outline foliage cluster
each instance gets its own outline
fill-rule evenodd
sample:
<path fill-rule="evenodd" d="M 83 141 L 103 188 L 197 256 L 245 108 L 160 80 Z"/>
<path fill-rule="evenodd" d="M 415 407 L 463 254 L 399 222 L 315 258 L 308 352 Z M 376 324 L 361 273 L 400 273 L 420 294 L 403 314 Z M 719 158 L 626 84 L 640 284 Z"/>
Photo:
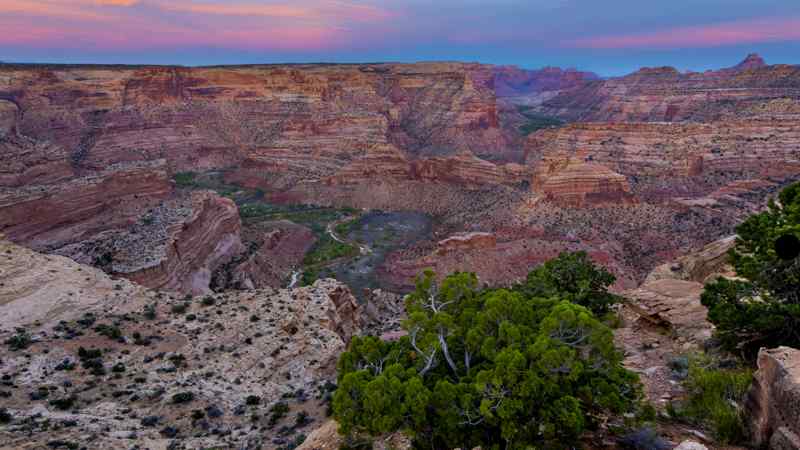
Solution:
<path fill-rule="evenodd" d="M 770 202 L 766 211 L 751 216 L 738 227 L 735 247 L 730 252 L 731 261 L 739 278 L 735 279 L 721 278 L 706 285 L 700 301 L 709 309 L 709 320 L 716 325 L 719 338 L 728 349 L 741 351 L 747 358 L 752 358 L 760 347 L 773 347 L 782 345 L 800 347 L 800 236 L 800 182 L 786 188 L 780 193 L 778 201 Z"/>
<path fill-rule="evenodd" d="M 480 289 L 475 274 L 455 273 L 437 284 L 430 272 L 419 278 L 414 292 L 407 297 L 408 319 L 402 324 L 408 335 L 390 343 L 375 337 L 356 337 L 339 361 L 338 388 L 333 399 L 333 409 L 342 433 L 349 436 L 375 435 L 402 430 L 410 436 L 417 448 L 431 449 L 452 448 L 565 448 L 575 443 L 583 431 L 596 426 L 609 415 L 635 411 L 641 394 L 637 376 L 622 367 L 620 353 L 615 349 L 611 330 L 594 316 L 591 309 L 606 310 L 608 302 L 605 290 L 598 287 L 613 281 L 581 266 L 588 261 L 581 256 L 566 254 L 529 278 L 525 284 L 513 289 Z M 559 269 L 567 269 L 581 289 L 558 290 Z M 531 284 L 550 280 L 550 284 L 540 290 Z M 583 301 L 588 308 L 570 300 Z"/>
<path fill-rule="evenodd" d="M 746 433 L 743 418 L 743 412 L 740 406 L 752 382 L 753 374 L 750 369 L 722 368 L 708 358 L 702 357 L 697 357 L 690 360 L 688 376 L 684 383 L 688 394 L 686 402 L 681 406 L 671 405 L 671 414 L 676 417 L 686 419 L 698 424 L 707 426 L 713 430 L 716 441 L 722 444 L 746 442 Z"/>
<path fill-rule="evenodd" d="M 193 172 L 178 172 L 174 174 L 173 179 L 178 187 L 191 187 L 195 185 L 195 181 L 197 174 Z"/>
<path fill-rule="evenodd" d="M 540 114 L 533 111 L 531 107 L 525 106 L 520 106 L 518 109 L 521 115 L 525 117 L 526 121 L 519 129 L 520 133 L 526 136 L 539 130 L 554 127 L 558 127 L 563 126 L 565 122 L 558 118 Z"/>

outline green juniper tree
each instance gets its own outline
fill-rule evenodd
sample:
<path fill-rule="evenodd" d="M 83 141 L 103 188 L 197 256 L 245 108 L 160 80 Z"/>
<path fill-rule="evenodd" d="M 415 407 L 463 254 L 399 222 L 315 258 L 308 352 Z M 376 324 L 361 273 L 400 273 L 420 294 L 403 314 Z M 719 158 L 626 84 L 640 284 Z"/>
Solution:
<path fill-rule="evenodd" d="M 564 299 L 569 294 L 549 290 L 547 298 L 531 297 L 520 291 L 497 289 L 480 290 L 475 274 L 455 273 L 437 284 L 431 272 L 419 278 L 415 291 L 407 297 L 408 319 L 402 324 L 408 335 L 394 342 L 385 342 L 375 337 L 356 337 L 339 361 L 338 387 L 333 399 L 334 415 L 340 425 L 340 432 L 348 436 L 375 435 L 402 430 L 413 439 L 415 449 L 472 448 L 497 449 L 560 448 L 575 444 L 581 433 L 607 415 L 632 411 L 638 404 L 640 392 L 637 376 L 621 367 L 621 356 L 614 346 L 612 332 L 585 307 Z"/>
<path fill-rule="evenodd" d="M 596 266 L 588 256 L 586 252 L 581 251 L 572 253 L 565 252 L 531 271 L 524 282 L 515 287 L 529 297 L 558 297 L 586 307 L 599 316 L 608 312 L 611 305 L 620 302 L 620 297 L 608 292 L 608 288 L 617 280 L 612 274 L 602 266 Z"/>
<path fill-rule="evenodd" d="M 753 357 L 761 346 L 773 347 L 780 345 L 800 347 L 800 255 L 800 182 L 788 187 L 781 192 L 777 202 L 771 200 L 766 211 L 751 216 L 738 227 L 735 246 L 730 253 L 730 259 L 737 274 L 737 279 L 721 278 L 707 284 L 701 298 L 703 304 L 709 308 L 709 320 L 716 325 L 718 335 L 727 348 L 743 352 L 748 357 Z"/>

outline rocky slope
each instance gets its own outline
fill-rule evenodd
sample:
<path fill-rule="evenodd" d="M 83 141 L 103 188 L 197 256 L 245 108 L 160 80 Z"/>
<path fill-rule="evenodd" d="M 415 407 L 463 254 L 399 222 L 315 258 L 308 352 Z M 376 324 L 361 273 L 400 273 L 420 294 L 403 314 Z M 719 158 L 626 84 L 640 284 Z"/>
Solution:
<path fill-rule="evenodd" d="M 0 341 L 19 337 L 20 346 L 0 346 L 0 362 L 2 406 L 11 414 L 12 423 L 0 427 L 0 449 L 16 449 L 79 445 L 91 448 L 127 449 L 137 445 L 164 449 L 177 442 L 192 448 L 276 448 L 292 440 L 296 434 L 324 416 L 324 406 L 319 398 L 326 393 L 325 383 L 333 379 L 338 355 L 363 324 L 357 304 L 347 288 L 334 280 L 318 281 L 314 286 L 292 290 L 258 290 L 201 297 L 177 297 L 147 289 L 61 257 L 42 255 L 0 240 L 0 314 L 4 319 L 0 329 Z M 286 406 L 285 414 L 275 414 L 277 404 Z M 296 420 L 298 412 L 304 411 L 303 420 Z M 94 356 L 81 349 L 98 352 Z"/>
<path fill-rule="evenodd" d="M 684 387 L 677 383 L 670 365 L 676 358 L 700 351 L 712 336 L 713 326 L 707 319 L 707 309 L 699 302 L 704 282 L 717 277 L 730 275 L 730 269 L 726 263 L 727 252 L 733 245 L 733 237 L 727 237 L 658 267 L 652 271 L 645 281 L 638 287 L 620 293 L 625 299 L 621 312 L 623 326 L 615 330 L 615 339 L 618 346 L 624 349 L 626 366 L 640 374 L 648 398 L 656 407 L 663 408 L 672 401 L 685 395 Z"/>

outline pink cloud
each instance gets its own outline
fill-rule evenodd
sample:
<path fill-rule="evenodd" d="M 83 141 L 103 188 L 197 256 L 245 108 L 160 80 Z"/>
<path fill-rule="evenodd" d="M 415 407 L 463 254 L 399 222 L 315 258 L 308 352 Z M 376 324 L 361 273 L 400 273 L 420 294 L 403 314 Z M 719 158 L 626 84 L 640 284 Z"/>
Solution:
<path fill-rule="evenodd" d="M 676 28 L 648 33 L 604 36 L 584 38 L 567 42 L 563 45 L 569 47 L 603 49 L 626 48 L 654 48 L 709 47 L 770 42 L 779 42 L 800 40 L 800 18 L 788 18 L 784 19 L 767 19 L 700 26 Z"/>
<path fill-rule="evenodd" d="M 72 4 L 62 0 L 0 0 L 0 15 L 5 14 L 27 15 L 56 18 L 63 18 L 76 20 L 97 21 L 110 21 L 114 17 L 105 13 L 94 10 L 90 8 L 82 8 L 82 6 L 95 4 L 81 1 Z"/>
<path fill-rule="evenodd" d="M 128 51 L 169 48 L 186 48 L 208 46 L 255 50 L 283 50 L 298 51 L 327 49 L 345 42 L 337 29 L 314 26 L 272 27 L 261 29 L 227 30 L 209 33 L 201 29 L 163 24 L 147 27 L 140 23 L 127 23 L 114 26 L 88 28 L 80 24 L 64 23 L 55 26 L 40 26 L 20 23 L 0 17 L 0 28 L 7 32 L 0 36 L 0 44 L 33 47 L 52 47 L 68 49 L 114 51 Z"/>
<path fill-rule="evenodd" d="M 95 3 L 102 6 L 119 6 L 128 7 L 136 5 L 140 3 L 140 0 L 95 0 Z"/>
<path fill-rule="evenodd" d="M 167 11 L 192 13 L 196 14 L 217 15 L 257 16 L 278 17 L 289 17 L 300 18 L 316 16 L 317 12 L 311 9 L 284 4 L 275 4 L 265 5 L 233 3 L 217 4 L 201 4 L 177 1 L 175 2 L 163 3 L 160 8 Z"/>
<path fill-rule="evenodd" d="M 168 11 L 207 15 L 293 18 L 302 19 L 325 20 L 323 19 L 336 20 L 376 21 L 384 20 L 392 16 L 388 12 L 376 7 L 343 1 L 331 0 L 322 0 L 306 2 L 304 6 L 298 6 L 296 2 L 263 4 L 244 2 L 212 3 L 199 3 L 182 0 L 172 0 L 157 2 L 160 9 Z"/>
<path fill-rule="evenodd" d="M 207 46 L 259 50 L 313 50 L 332 49 L 343 46 L 354 39 L 353 23 L 382 23 L 391 15 L 382 9 L 341 0 L 312 0 L 299 4 L 271 2 L 267 4 L 250 1 L 224 1 L 202 3 L 188 0 L 0 0 L 0 26 L 5 32 L 0 34 L 0 45 L 112 50 L 136 50 Z M 159 11 L 178 15 L 181 20 L 162 16 Z M 126 8 L 139 4 L 147 5 L 149 8 Z"/>

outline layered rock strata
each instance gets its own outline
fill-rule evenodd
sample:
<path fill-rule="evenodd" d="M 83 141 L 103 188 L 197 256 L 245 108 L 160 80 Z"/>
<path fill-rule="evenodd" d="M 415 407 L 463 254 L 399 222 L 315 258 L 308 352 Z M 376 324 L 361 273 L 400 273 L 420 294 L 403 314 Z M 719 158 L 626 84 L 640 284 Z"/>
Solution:
<path fill-rule="evenodd" d="M 551 174 L 557 175 L 559 169 L 577 161 L 600 165 L 608 171 L 625 176 L 630 184 L 632 193 L 642 200 L 654 202 L 675 198 L 707 195 L 731 182 L 749 180 L 785 180 L 800 177 L 800 154 L 796 148 L 800 137 L 800 120 L 763 120 L 684 124 L 610 123 L 574 124 L 554 130 L 543 130 L 529 137 L 526 150 L 528 164 L 535 166 L 534 189 L 543 187 Z"/>
<path fill-rule="evenodd" d="M 236 205 L 230 200 L 209 191 L 195 191 L 183 197 L 166 201 L 148 210 L 134 223 L 127 227 L 112 228 L 102 231 L 91 237 L 56 249 L 57 253 L 71 257 L 77 261 L 98 266 L 110 273 L 123 276 L 147 287 L 193 294 L 209 293 L 212 273 L 244 250 L 241 240 L 241 223 Z"/>
<path fill-rule="evenodd" d="M 688 121 L 701 122 L 746 116 L 757 117 L 769 113 L 769 108 L 763 110 L 763 106 L 788 102 L 796 104 L 800 94 L 800 67 L 788 65 L 765 65 L 756 57 L 752 56 L 735 67 L 715 71 L 682 73 L 671 67 L 644 68 L 627 76 L 588 82 L 563 91 L 544 102 L 536 109 L 542 114 L 561 117 L 571 121 L 596 122 L 675 122 Z M 797 117 L 796 105 L 790 115 Z"/>

